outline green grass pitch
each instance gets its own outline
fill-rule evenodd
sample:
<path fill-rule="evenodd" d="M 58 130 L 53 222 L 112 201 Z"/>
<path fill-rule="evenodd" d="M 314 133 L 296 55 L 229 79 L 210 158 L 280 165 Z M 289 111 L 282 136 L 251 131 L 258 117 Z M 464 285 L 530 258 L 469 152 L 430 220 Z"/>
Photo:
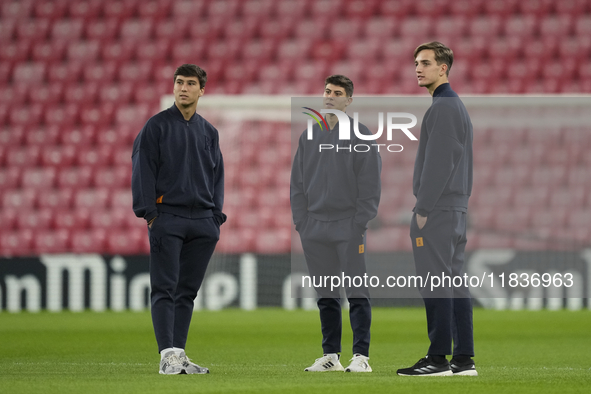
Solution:
<path fill-rule="evenodd" d="M 80 313 L 0 314 L 0 393 L 169 393 L 173 392 L 200 393 L 414 393 L 459 393 L 588 393 L 591 386 L 591 312 L 547 311 L 527 312 L 475 310 L 476 362 L 480 377 L 400 377 L 395 374 L 397 368 L 410 366 L 426 353 L 427 343 L 424 310 L 419 308 L 374 308 L 370 363 L 375 372 L 367 374 L 337 373 L 307 373 L 302 370 L 321 355 L 318 312 L 261 309 L 253 312 L 229 309 L 217 312 L 199 312 L 194 315 L 187 348 L 188 355 L 198 363 L 210 368 L 211 374 L 166 376 L 157 374 L 159 361 L 149 313 Z M 351 332 L 345 317 L 342 360 L 345 367 L 351 355 Z"/>

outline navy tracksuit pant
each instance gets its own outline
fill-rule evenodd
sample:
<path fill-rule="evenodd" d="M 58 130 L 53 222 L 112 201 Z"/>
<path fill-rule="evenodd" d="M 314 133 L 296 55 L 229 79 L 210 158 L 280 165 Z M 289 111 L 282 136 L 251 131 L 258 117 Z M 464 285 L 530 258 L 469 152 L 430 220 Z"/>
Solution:
<path fill-rule="evenodd" d="M 162 212 L 161 211 L 149 230 L 150 244 L 151 314 L 159 352 L 167 348 L 176 347 L 184 349 L 193 312 L 194 300 L 201 285 L 209 262 L 219 238 L 220 229 L 215 218 L 190 219 Z"/>
<path fill-rule="evenodd" d="M 362 277 L 366 273 L 365 258 L 365 234 L 360 233 L 351 218 L 333 221 L 321 221 L 308 217 L 300 230 L 300 236 L 310 276 L 317 278 L 328 276 L 337 276 Z M 323 339 L 322 346 L 324 353 L 339 353 L 341 349 L 342 321 L 339 289 L 331 290 L 330 281 L 327 286 L 315 286 L 319 298 L 317 303 L 319 308 Z M 353 353 L 369 356 L 371 316 L 371 308 L 368 288 L 344 285 L 350 307 L 349 311 L 350 321 L 353 333 Z"/>
<path fill-rule="evenodd" d="M 417 274 L 423 278 L 436 276 L 440 278 L 444 275 L 452 278 L 463 275 L 464 257 L 466 242 L 466 213 L 459 211 L 434 210 L 429 215 L 425 226 L 420 230 L 416 224 L 416 213 L 411 221 L 410 234 L 413 245 L 413 253 Z M 430 281 L 420 289 L 426 308 L 428 335 L 431 343 L 427 355 L 461 355 L 474 356 L 472 306 L 472 302 L 469 288 L 465 286 L 454 287 L 445 282 L 445 286 L 440 286 L 432 290 Z"/>

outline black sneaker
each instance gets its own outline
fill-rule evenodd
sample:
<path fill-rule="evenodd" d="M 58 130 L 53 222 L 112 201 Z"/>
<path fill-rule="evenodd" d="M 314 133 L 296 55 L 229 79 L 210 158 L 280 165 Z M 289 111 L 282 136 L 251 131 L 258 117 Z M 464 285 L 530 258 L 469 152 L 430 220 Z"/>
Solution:
<path fill-rule="evenodd" d="M 451 359 L 450 366 L 454 376 L 479 376 L 475 368 L 475 364 L 473 360 L 469 359 L 463 362 L 459 362 L 453 358 Z"/>
<path fill-rule="evenodd" d="M 453 374 L 450 368 L 450 363 L 446 360 L 442 363 L 438 364 L 434 363 L 433 360 L 427 356 L 419 360 L 414 366 L 407 368 L 397 370 L 397 374 L 401 376 L 452 376 Z"/>

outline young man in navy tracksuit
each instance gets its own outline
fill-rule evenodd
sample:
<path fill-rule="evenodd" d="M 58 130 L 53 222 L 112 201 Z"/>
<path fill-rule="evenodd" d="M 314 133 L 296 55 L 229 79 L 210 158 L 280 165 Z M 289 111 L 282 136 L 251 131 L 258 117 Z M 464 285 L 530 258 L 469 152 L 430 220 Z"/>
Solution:
<path fill-rule="evenodd" d="M 224 173 L 223 160 L 219 145 L 218 131 L 196 112 L 198 100 L 203 95 L 207 77 L 205 71 L 196 65 L 184 64 L 174 73 L 174 90 L 175 102 L 172 106 L 149 119 L 134 142 L 132 157 L 132 181 L 133 209 L 136 215 L 145 219 L 148 226 L 150 245 L 151 312 L 156 339 L 161 357 L 160 374 L 200 374 L 209 373 L 208 369 L 191 362 L 184 351 L 193 310 L 194 300 L 203 280 L 207 266 L 219 238 L 220 226 L 227 218 L 222 212 L 224 193 Z"/>
<path fill-rule="evenodd" d="M 355 152 L 354 145 L 367 143 L 354 135 L 353 120 L 349 117 L 351 140 L 339 140 L 339 125 L 337 115 L 326 114 L 327 125 L 322 128 L 316 124 L 312 128 L 313 138 L 309 141 L 306 131 L 302 134 L 293 164 L 291 178 L 291 204 L 294 221 L 300 236 L 310 276 L 317 279 L 332 276 L 362 277 L 366 273 L 365 258 L 365 233 L 368 222 L 376 216 L 380 197 L 380 182 L 381 160 L 377 149 L 372 148 L 369 152 Z M 371 310 L 368 288 L 344 285 L 350 307 L 350 320 L 353 332 L 353 357 L 349 366 L 345 370 L 339 360 L 342 326 L 340 298 L 338 288 L 331 292 L 330 285 L 314 286 L 319 298 L 317 303 L 320 311 L 321 328 L 323 337 L 322 346 L 324 355 L 304 371 L 322 372 L 327 371 L 372 372 L 368 363 L 370 338 Z M 324 105 L 326 109 L 334 109 L 344 112 L 352 100 L 353 84 L 349 78 L 341 75 L 332 75 L 325 80 Z M 359 124 L 360 132 L 367 135 L 372 134 L 364 125 Z M 324 148 L 330 146 L 334 148 L 320 151 L 321 143 Z"/>
<path fill-rule="evenodd" d="M 419 45 L 414 54 L 416 70 L 419 86 L 425 86 L 433 97 L 433 103 L 424 116 L 413 176 L 413 190 L 416 200 L 410 231 L 417 274 L 426 280 L 428 276 L 449 277 L 461 276 L 463 272 L 466 237 L 466 215 L 472 187 L 472 170 L 473 162 L 472 145 L 473 133 L 471 121 L 464 105 L 448 83 L 448 74 L 453 62 L 453 52 L 438 41 Z M 473 359 L 474 352 L 471 296 L 467 286 L 454 287 L 448 280 L 445 285 L 431 290 L 430 283 L 424 283 L 420 291 L 426 307 L 428 335 L 431 343 L 426 356 L 411 367 L 397 370 L 399 375 L 418 376 L 477 375 Z M 445 356 L 450 354 L 454 355 L 450 363 Z"/>

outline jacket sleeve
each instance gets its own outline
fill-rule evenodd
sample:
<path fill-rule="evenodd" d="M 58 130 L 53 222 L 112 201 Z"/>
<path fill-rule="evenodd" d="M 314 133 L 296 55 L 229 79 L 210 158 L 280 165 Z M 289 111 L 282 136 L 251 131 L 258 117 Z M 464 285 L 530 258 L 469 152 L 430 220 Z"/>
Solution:
<path fill-rule="evenodd" d="M 303 152 L 302 139 L 300 138 L 299 144 L 293 161 L 291 174 L 290 187 L 290 200 L 293 218 L 297 230 L 299 224 L 307 217 L 308 203 L 304 190 L 303 179 Z"/>
<path fill-rule="evenodd" d="M 214 193 L 213 200 L 214 204 L 213 213 L 218 225 L 222 224 L 226 221 L 227 217 L 222 211 L 223 210 L 224 196 L 224 166 L 222 153 L 219 144 L 219 137 L 216 146 L 217 144 L 217 151 L 216 153 L 217 159 L 215 167 L 214 186 Z"/>
<path fill-rule="evenodd" d="M 134 212 L 137 217 L 142 217 L 148 222 L 158 215 L 156 205 L 156 185 L 158 174 L 159 148 L 158 139 L 154 127 L 149 120 L 136 138 L 133 145 L 132 158 L 132 186 L 133 208 Z"/>
<path fill-rule="evenodd" d="M 450 179 L 464 152 L 464 146 L 457 138 L 461 127 L 460 118 L 456 111 L 447 107 L 438 109 L 429 120 L 428 126 L 428 141 L 426 146 L 424 163 L 420 179 L 420 185 L 417 194 L 417 200 L 414 212 L 422 216 L 428 216 L 443 193 Z"/>
<path fill-rule="evenodd" d="M 381 195 L 381 180 L 380 176 L 382 166 L 381 157 L 377 149 L 373 147 L 367 152 L 355 152 L 355 173 L 357 181 L 357 190 L 358 192 L 356 204 L 356 213 L 354 219 L 355 223 L 361 228 L 366 229 L 369 221 L 376 217 Z M 371 134 L 367 129 L 366 134 Z M 364 142 L 359 140 L 360 143 Z"/>

